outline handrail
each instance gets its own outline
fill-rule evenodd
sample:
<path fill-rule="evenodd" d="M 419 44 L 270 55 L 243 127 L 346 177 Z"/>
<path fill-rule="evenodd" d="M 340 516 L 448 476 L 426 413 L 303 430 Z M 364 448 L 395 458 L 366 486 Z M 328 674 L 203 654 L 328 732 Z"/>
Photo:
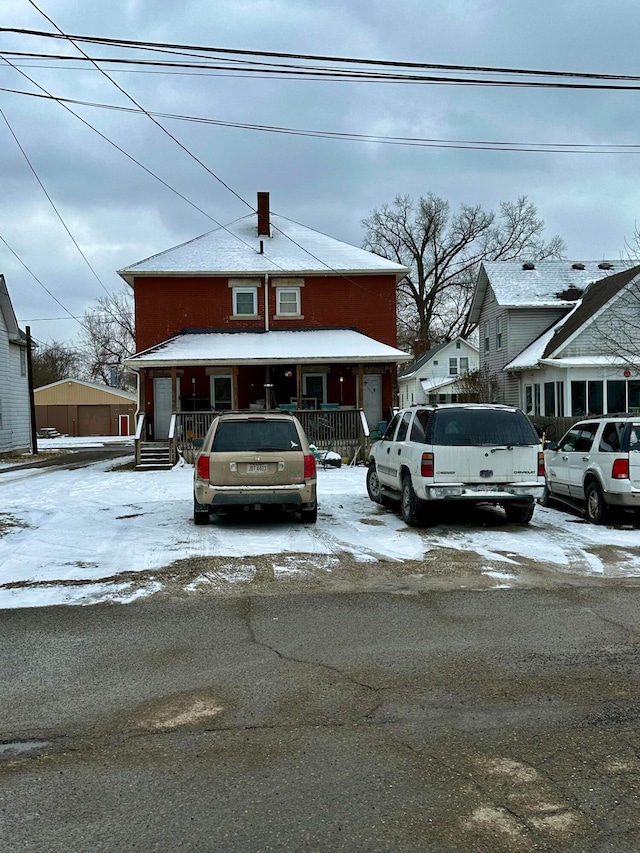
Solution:
<path fill-rule="evenodd" d="M 170 421 L 168 435 L 169 440 L 173 440 L 175 436 L 176 425 L 177 419 L 177 415 L 174 411 L 171 416 Z"/>

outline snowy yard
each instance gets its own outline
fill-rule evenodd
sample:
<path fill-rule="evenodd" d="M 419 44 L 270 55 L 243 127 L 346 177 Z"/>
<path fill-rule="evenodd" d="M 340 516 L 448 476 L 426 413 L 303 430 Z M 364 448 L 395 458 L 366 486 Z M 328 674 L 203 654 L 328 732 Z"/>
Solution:
<path fill-rule="evenodd" d="M 244 514 L 241 518 L 215 517 L 208 526 L 195 527 L 192 520 L 192 468 L 187 465 L 168 471 L 138 473 L 118 468 L 118 459 L 75 470 L 0 469 L 0 608 L 106 601 L 126 602 L 150 594 L 237 594 L 249 588 L 266 593 L 286 588 L 292 591 L 371 588 L 408 591 L 433 587 L 488 588 L 585 582 L 584 580 L 640 577 L 640 528 L 637 524 L 595 527 L 564 511 L 538 507 L 529 527 L 507 524 L 500 509 L 449 509 L 436 515 L 434 525 L 418 530 L 407 528 L 397 515 L 371 503 L 366 492 L 364 467 L 319 470 L 319 523 L 306 526 L 289 517 Z"/>

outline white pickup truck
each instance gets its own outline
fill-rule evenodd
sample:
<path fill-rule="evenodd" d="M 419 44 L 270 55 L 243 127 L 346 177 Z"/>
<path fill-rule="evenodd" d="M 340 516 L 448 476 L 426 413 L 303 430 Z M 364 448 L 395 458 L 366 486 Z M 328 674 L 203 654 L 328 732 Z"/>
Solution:
<path fill-rule="evenodd" d="M 533 425 L 520 409 L 500 405 L 461 403 L 457 404 L 416 406 L 397 412 L 383 437 L 371 447 L 366 491 L 373 502 L 400 501 L 401 514 L 406 523 L 413 526 L 425 521 L 429 505 L 437 501 L 457 501 L 501 505 L 509 521 L 526 525 L 532 518 L 536 499 L 542 498 L 545 490 L 544 461 L 541 444 Z"/>

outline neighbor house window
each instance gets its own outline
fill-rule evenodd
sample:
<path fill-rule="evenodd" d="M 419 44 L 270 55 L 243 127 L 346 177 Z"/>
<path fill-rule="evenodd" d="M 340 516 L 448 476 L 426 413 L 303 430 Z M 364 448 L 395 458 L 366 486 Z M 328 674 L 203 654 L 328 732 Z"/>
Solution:
<path fill-rule="evenodd" d="M 627 410 L 626 399 L 626 382 L 623 380 L 611 380 L 607 382 L 607 413 L 625 412 Z"/>
<path fill-rule="evenodd" d="M 300 289 L 296 287 L 276 287 L 276 314 L 282 316 L 299 316 L 301 312 L 300 309 Z"/>
<path fill-rule="evenodd" d="M 489 353 L 490 349 L 490 327 L 487 322 L 484 329 L 484 351 Z"/>
<path fill-rule="evenodd" d="M 571 414 L 577 416 L 583 416 L 587 413 L 586 402 L 586 381 L 571 381 Z"/>
<path fill-rule="evenodd" d="M 502 348 L 503 342 L 503 337 L 502 318 L 498 317 L 496 320 L 496 349 L 499 350 Z"/>
<path fill-rule="evenodd" d="M 20 347 L 20 375 L 24 377 L 27 375 L 27 355 L 25 347 Z"/>
<path fill-rule="evenodd" d="M 588 414 L 597 415 L 603 414 L 603 381 L 588 381 Z"/>
<path fill-rule="evenodd" d="M 533 385 L 525 385 L 525 412 L 528 414 L 532 413 L 533 409 Z"/>
<path fill-rule="evenodd" d="M 449 376 L 458 376 L 458 360 L 455 356 L 449 359 Z"/>
<path fill-rule="evenodd" d="M 459 369 L 461 374 L 469 372 L 469 361 L 468 357 L 460 357 L 459 362 Z"/>
<path fill-rule="evenodd" d="M 533 385 L 534 391 L 534 415 L 541 415 L 541 387 L 539 383 Z"/>
<path fill-rule="evenodd" d="M 555 382 L 548 382 L 544 384 L 544 401 L 545 415 L 555 416 Z"/>

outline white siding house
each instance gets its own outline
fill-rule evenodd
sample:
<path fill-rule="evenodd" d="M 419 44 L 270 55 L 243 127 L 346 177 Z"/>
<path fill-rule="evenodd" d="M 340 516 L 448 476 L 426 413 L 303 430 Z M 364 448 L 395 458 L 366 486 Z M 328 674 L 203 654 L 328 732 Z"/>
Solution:
<path fill-rule="evenodd" d="M 574 416 L 640 410 L 640 377 L 638 370 L 640 347 L 640 267 L 625 261 L 576 262 L 555 260 L 523 264 L 515 261 L 484 263 L 480 271 L 469 318 L 480 327 L 480 365 L 494 374 L 498 390 L 496 401 L 520 406 L 528 413 L 541 416 Z M 621 332 L 617 348 L 611 331 L 626 317 L 629 321 Z M 498 346 L 496 328 L 500 328 L 502 337 Z"/>
<path fill-rule="evenodd" d="M 24 333 L 19 329 L 3 275 L 0 274 L 0 453 L 27 451 L 31 448 L 31 425 L 27 368 L 27 342 Z"/>
<path fill-rule="evenodd" d="M 467 374 L 475 372 L 478 368 L 478 347 L 466 340 L 459 337 L 452 341 L 443 343 L 424 353 L 401 370 L 398 377 L 399 403 L 400 408 L 414 404 L 455 402 L 459 394 L 464 393 L 460 380 Z"/>

